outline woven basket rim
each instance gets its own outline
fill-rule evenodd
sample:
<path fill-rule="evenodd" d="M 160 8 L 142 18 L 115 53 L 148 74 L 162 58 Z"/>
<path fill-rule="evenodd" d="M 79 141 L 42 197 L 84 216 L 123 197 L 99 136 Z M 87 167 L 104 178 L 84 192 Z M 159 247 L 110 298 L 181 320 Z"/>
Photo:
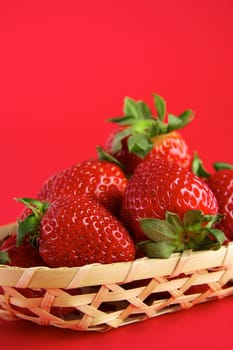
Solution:
<path fill-rule="evenodd" d="M 233 242 L 230 242 L 216 250 L 196 251 L 186 250 L 180 253 L 173 253 L 168 259 L 150 258 L 146 257 L 140 258 L 127 262 L 119 262 L 108 264 L 97 263 L 76 267 L 63 267 L 53 268 L 45 266 L 39 266 L 26 268 L 6 265 L 0 265 L 0 285 L 13 287 L 22 285 L 31 288 L 62 288 L 69 289 L 73 288 L 113 283 L 125 283 L 155 277 L 165 276 L 174 277 L 181 273 L 190 274 L 198 270 L 219 268 L 226 266 L 233 265 Z M 15 227 L 15 223 L 0 226 L 0 239 L 14 232 Z"/>
<path fill-rule="evenodd" d="M 158 259 L 143 257 L 130 262 L 121 262 L 109 264 L 102 264 L 98 263 L 76 267 L 65 267 L 53 268 L 45 266 L 31 267 L 27 268 L 5 265 L 0 265 L 0 317 L 7 320 L 24 319 L 40 325 L 48 325 L 75 330 L 81 330 L 104 331 L 165 314 L 189 308 L 196 304 L 223 297 L 233 295 L 233 241 L 216 250 L 200 251 L 186 250 L 180 253 L 173 253 L 169 259 Z M 5 236 L 15 232 L 15 224 L 0 226 L 0 240 Z M 69 315 L 65 314 L 68 309 Z"/>

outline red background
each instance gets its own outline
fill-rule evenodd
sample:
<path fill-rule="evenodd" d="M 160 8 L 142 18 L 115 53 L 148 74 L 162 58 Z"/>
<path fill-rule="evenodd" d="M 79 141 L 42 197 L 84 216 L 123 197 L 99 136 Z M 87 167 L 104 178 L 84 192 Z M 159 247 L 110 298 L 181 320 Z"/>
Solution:
<path fill-rule="evenodd" d="M 169 112 L 178 113 L 190 107 L 196 114 L 195 121 L 182 132 L 192 151 L 197 150 L 209 169 L 214 161 L 219 160 L 233 163 L 232 148 L 233 72 L 233 4 L 231 0 L 207 0 L 203 1 L 167 0 L 69 1 L 12 1 L 0 2 L 0 111 L 1 121 L 0 150 L 1 170 L 0 193 L 0 225 L 13 220 L 21 209 L 12 198 L 22 196 L 34 196 L 45 179 L 55 171 L 95 155 L 96 144 L 103 145 L 113 126 L 104 122 L 107 118 L 121 114 L 124 95 L 145 100 L 151 105 L 153 91 L 166 98 Z M 58 349 L 73 347 L 89 348 L 87 347 L 134 349 L 143 345 L 163 349 L 179 349 L 203 347 L 217 349 L 223 346 L 231 347 L 231 322 L 232 298 L 198 306 L 190 310 L 125 327 L 105 334 L 83 333 L 40 327 L 24 322 L 11 323 L 0 321 L 1 346 L 18 346 L 28 344 L 36 349 L 54 346 Z"/>

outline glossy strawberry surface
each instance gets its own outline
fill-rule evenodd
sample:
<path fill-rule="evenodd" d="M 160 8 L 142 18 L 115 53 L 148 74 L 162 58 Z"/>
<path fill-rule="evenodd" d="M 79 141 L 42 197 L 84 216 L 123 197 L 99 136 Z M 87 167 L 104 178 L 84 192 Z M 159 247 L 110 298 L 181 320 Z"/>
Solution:
<path fill-rule="evenodd" d="M 228 239 L 233 240 L 233 170 L 227 169 L 217 171 L 209 177 L 208 176 L 207 182 L 210 187 L 215 195 L 217 199 L 220 213 L 224 214 L 223 218 L 219 224 L 219 226 L 224 232 Z"/>
<path fill-rule="evenodd" d="M 25 238 L 21 245 L 17 248 L 16 241 L 16 234 L 12 234 L 12 235 L 7 237 L 3 242 L 0 247 L 0 251 L 8 253 L 9 259 L 8 265 L 22 267 L 44 266 L 45 264 L 38 252 L 37 248 L 33 247 L 30 242 L 28 238 Z"/>
<path fill-rule="evenodd" d="M 218 206 L 216 198 L 208 186 L 198 177 L 191 172 L 179 166 L 173 162 L 169 162 L 163 159 L 154 159 L 146 161 L 139 165 L 134 174 L 129 181 L 123 200 L 121 213 L 123 221 L 134 236 L 139 241 L 145 238 L 138 221 L 141 218 L 155 218 L 164 219 L 166 210 L 177 214 L 182 218 L 187 210 L 200 210 L 205 214 L 216 214 L 218 211 Z"/>
<path fill-rule="evenodd" d="M 69 266 L 79 266 L 94 263 L 108 263 L 133 260 L 135 256 L 135 248 L 132 240 L 122 223 L 115 218 L 107 209 L 84 193 L 83 195 L 61 197 L 51 203 L 41 220 L 39 228 L 39 250 L 41 255 L 45 261 L 50 267 Z"/>
<path fill-rule="evenodd" d="M 188 147 L 185 141 L 179 132 L 174 131 L 164 135 L 159 135 L 152 139 L 154 144 L 154 146 L 151 151 L 145 159 L 161 158 L 165 158 L 169 161 L 176 162 L 177 165 L 187 168 L 190 166 L 190 162 L 191 158 L 190 156 Z"/>
<path fill-rule="evenodd" d="M 119 210 L 124 192 L 127 184 L 127 180 L 121 169 L 116 165 L 110 162 L 95 160 L 88 160 L 83 162 L 62 170 L 49 178 L 41 188 L 38 194 L 38 199 L 51 202 L 59 197 L 70 195 L 77 195 L 85 193 L 97 200 L 108 209 L 115 214 L 117 214 Z"/>
<path fill-rule="evenodd" d="M 158 158 L 164 158 L 170 161 L 175 161 L 178 165 L 186 168 L 190 168 L 191 158 L 188 146 L 181 134 L 179 132 L 175 131 L 169 133 L 156 136 L 151 139 L 153 146 L 150 152 L 143 158 L 141 158 L 134 153 L 129 151 L 127 144 L 127 138 L 121 141 L 122 146 L 120 150 L 116 152 L 117 153 L 112 152 L 112 144 L 113 140 L 117 133 L 116 129 L 110 136 L 106 144 L 106 150 L 116 158 L 124 167 L 124 171 L 128 174 L 133 174 L 138 165 L 144 161 L 149 159 Z"/>

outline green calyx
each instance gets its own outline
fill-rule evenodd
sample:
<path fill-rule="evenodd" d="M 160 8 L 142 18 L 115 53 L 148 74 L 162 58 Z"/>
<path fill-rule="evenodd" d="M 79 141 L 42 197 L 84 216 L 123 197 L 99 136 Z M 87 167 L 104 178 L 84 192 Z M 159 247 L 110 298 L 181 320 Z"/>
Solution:
<path fill-rule="evenodd" d="M 8 253 L 5 251 L 0 251 L 0 264 L 3 264 L 4 265 L 10 262 L 10 259 Z"/>
<path fill-rule="evenodd" d="M 211 175 L 205 168 L 203 162 L 200 158 L 196 151 L 194 154 L 192 162 L 192 170 L 194 174 L 202 178 L 207 178 L 211 176 Z M 221 170 L 228 169 L 233 170 L 233 165 L 232 165 L 228 163 L 220 162 L 216 162 L 212 164 L 215 171 L 219 171 Z"/>
<path fill-rule="evenodd" d="M 200 158 L 196 151 L 194 153 L 192 163 L 192 170 L 194 174 L 202 178 L 207 178 L 211 176 L 211 175 L 205 168 L 203 162 Z"/>
<path fill-rule="evenodd" d="M 213 163 L 213 166 L 216 171 L 218 171 L 226 169 L 233 170 L 233 165 L 228 163 L 222 162 L 217 162 Z"/>
<path fill-rule="evenodd" d="M 31 209 L 31 214 L 27 216 L 24 220 L 20 221 L 18 221 L 18 227 L 16 245 L 19 246 L 21 245 L 25 237 L 28 236 L 32 245 L 34 246 L 37 244 L 37 240 L 39 236 L 39 225 L 42 217 L 48 208 L 49 204 L 46 202 L 41 202 L 41 201 L 29 198 L 16 198 L 17 201 L 23 204 L 28 208 Z"/>
<path fill-rule="evenodd" d="M 97 146 L 96 149 L 98 157 L 99 160 L 102 161 L 106 161 L 112 163 L 116 165 L 122 169 L 124 169 L 124 165 L 120 162 L 113 156 L 107 152 L 103 150 L 103 148 L 99 146 Z"/>
<path fill-rule="evenodd" d="M 169 258 L 172 253 L 183 251 L 187 249 L 198 250 L 215 250 L 219 249 L 225 240 L 225 235 L 221 230 L 214 228 L 214 225 L 221 220 L 222 215 L 205 215 L 199 210 L 189 210 L 185 214 L 182 221 L 177 214 L 167 211 L 164 220 L 153 218 L 143 218 L 139 220 L 140 226 L 145 235 L 149 238 L 149 239 L 138 243 L 138 248 L 144 252 L 149 258 Z"/>
<path fill-rule="evenodd" d="M 122 145 L 121 142 L 124 138 L 127 138 L 127 143 L 129 151 L 134 153 L 141 158 L 143 158 L 149 153 L 153 146 L 152 138 L 153 138 L 161 134 L 166 134 L 175 130 L 182 128 L 192 121 L 194 116 L 193 111 L 189 110 L 184 111 L 181 115 L 175 116 L 166 112 L 167 109 L 165 100 L 160 96 L 156 94 L 153 94 L 154 105 L 157 112 L 157 116 L 153 116 L 152 112 L 146 102 L 133 100 L 133 99 L 125 96 L 123 110 L 124 116 L 109 119 L 107 120 L 122 126 L 122 131 L 116 134 L 112 146 L 112 152 L 115 153 L 121 150 Z M 166 114 L 168 118 L 167 123 L 165 120 Z"/>

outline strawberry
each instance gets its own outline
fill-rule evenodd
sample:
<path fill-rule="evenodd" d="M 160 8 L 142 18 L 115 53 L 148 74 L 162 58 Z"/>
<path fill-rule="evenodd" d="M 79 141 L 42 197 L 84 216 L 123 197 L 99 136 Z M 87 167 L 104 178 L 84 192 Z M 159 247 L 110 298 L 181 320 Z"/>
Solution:
<path fill-rule="evenodd" d="M 61 196 L 76 195 L 86 193 L 98 201 L 114 214 L 117 215 L 119 210 L 124 192 L 127 184 L 127 180 L 123 172 L 119 166 L 109 161 L 93 160 L 87 160 L 60 171 L 49 178 L 40 189 L 37 198 L 40 200 L 51 202 Z"/>
<path fill-rule="evenodd" d="M 38 237 L 39 252 L 42 258 L 50 267 L 71 266 L 80 266 L 93 263 L 109 263 L 133 260 L 135 256 L 135 249 L 134 244 L 129 234 L 121 222 L 114 217 L 107 209 L 98 202 L 86 194 L 79 195 L 69 195 L 61 197 L 53 201 L 49 204 L 30 199 L 17 199 L 21 202 L 29 206 L 34 214 L 23 221 L 19 223 L 19 232 L 18 237 L 19 245 L 27 232 L 32 232 L 33 237 L 36 233 Z"/>
<path fill-rule="evenodd" d="M 128 175 L 132 175 L 138 165 L 145 160 L 155 158 L 165 158 L 170 161 L 174 161 L 179 165 L 188 168 L 190 165 L 191 157 L 186 142 L 177 130 L 182 128 L 190 122 L 193 118 L 193 113 L 190 109 L 185 111 L 178 117 L 168 113 L 168 122 L 165 124 L 166 110 L 166 104 L 163 98 L 158 95 L 154 94 L 154 101 L 157 112 L 157 117 L 153 116 L 151 111 L 147 104 L 141 101 L 136 101 L 130 98 L 126 97 L 124 101 L 124 116 L 108 119 L 119 126 L 110 135 L 106 143 L 106 151 L 112 155 L 124 166 L 124 170 Z"/>
<path fill-rule="evenodd" d="M 0 263 L 1 263 L 13 266 L 24 267 L 40 266 L 44 266 L 45 264 L 40 255 L 37 249 L 33 247 L 29 239 L 25 238 L 19 248 L 16 243 L 16 234 L 12 234 L 5 239 L 0 246 Z"/>
<path fill-rule="evenodd" d="M 149 238 L 154 241 L 152 245 L 145 242 L 147 253 L 152 257 L 154 253 L 160 257 L 168 257 L 173 251 L 180 251 L 188 248 L 195 249 L 206 249 L 209 247 L 217 248 L 222 244 L 224 236 L 222 232 L 211 227 L 222 217 L 218 214 L 218 206 L 217 201 L 214 195 L 207 185 L 198 177 L 186 169 L 164 159 L 153 159 L 141 163 L 129 181 L 123 200 L 121 213 L 123 221 L 137 241 L 145 240 Z"/>
<path fill-rule="evenodd" d="M 214 171 L 212 174 L 206 171 L 202 161 L 196 153 L 193 160 L 193 172 L 202 178 L 204 178 L 214 194 L 218 202 L 219 209 L 220 213 L 224 215 L 223 219 L 222 219 L 218 225 L 221 230 L 223 230 L 226 236 L 229 240 L 233 240 L 233 165 L 221 162 L 215 162 L 213 165 Z"/>

